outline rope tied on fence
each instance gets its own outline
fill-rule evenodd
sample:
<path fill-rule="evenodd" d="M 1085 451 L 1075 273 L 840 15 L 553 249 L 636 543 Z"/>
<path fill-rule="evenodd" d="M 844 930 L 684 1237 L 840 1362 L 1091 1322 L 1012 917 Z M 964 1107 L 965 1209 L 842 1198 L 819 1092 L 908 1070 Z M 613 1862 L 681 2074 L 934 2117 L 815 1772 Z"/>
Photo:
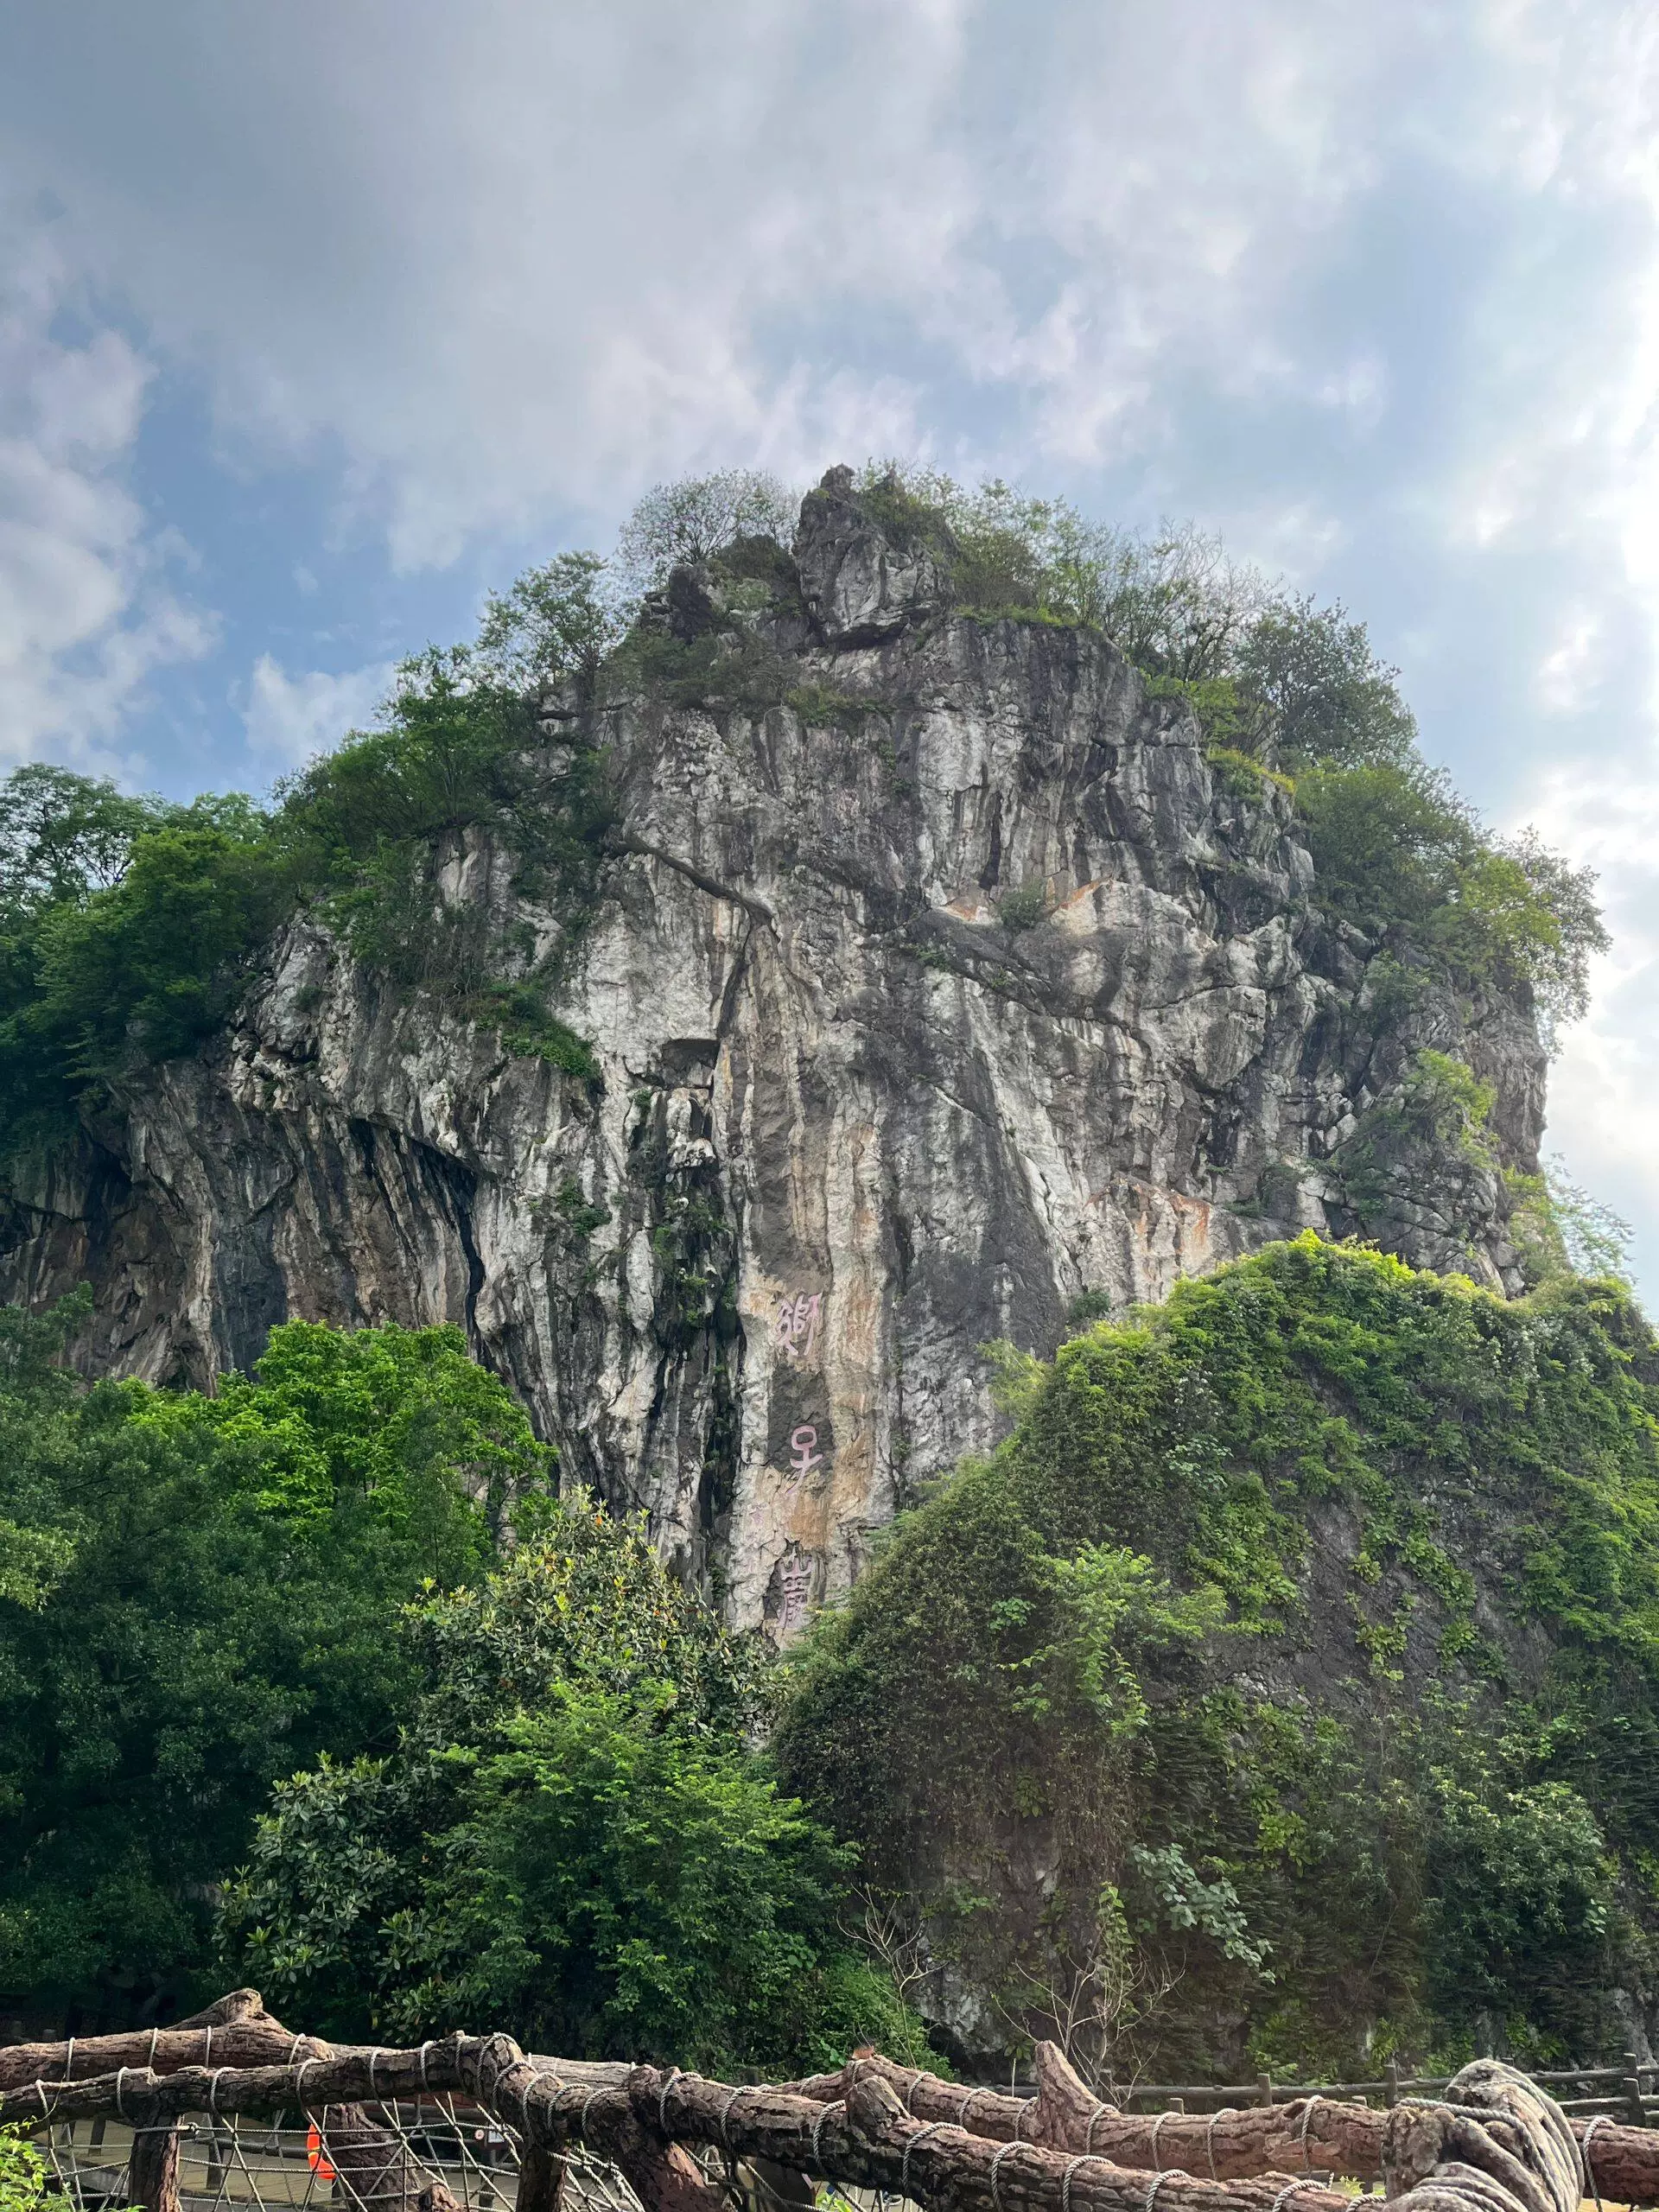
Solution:
<path fill-rule="evenodd" d="M 1315 2108 L 1325 2101 L 1321 2095 L 1314 2094 L 1306 2099 L 1299 2132 L 1299 2145 L 1306 2175 L 1313 2172 L 1308 2146 L 1309 2128 Z"/>
<path fill-rule="evenodd" d="M 585 2139 L 589 2111 L 594 2100 L 604 2093 L 604 2084 L 599 2084 L 590 2088 L 583 2101 L 578 2119 L 576 2133 Z"/>
<path fill-rule="evenodd" d="M 1287 2201 L 1299 2190 L 1312 2186 L 1307 2176 L 1294 2177 L 1280 2191 L 1274 2202 L 1271 2212 L 1282 2212 Z"/>
<path fill-rule="evenodd" d="M 1085 2153 L 1092 2155 L 1096 2126 L 1102 2118 L 1116 2116 L 1116 2107 L 1097 2101 L 1090 2115 L 1085 2136 Z"/>
<path fill-rule="evenodd" d="M 1214 2132 L 1217 2121 L 1224 2118 L 1237 2117 L 1237 2107 L 1224 2107 L 1209 2115 L 1205 2133 L 1205 2144 L 1211 2182 L 1218 2183 L 1214 2150 Z"/>
<path fill-rule="evenodd" d="M 729 2157 L 731 2153 L 728 2129 L 729 2116 L 734 2104 L 742 2091 L 740 2084 L 730 2090 L 721 2107 L 718 2122 L 722 2145 Z"/>
<path fill-rule="evenodd" d="M 1152 2177 L 1144 2199 L 1142 2212 L 1154 2212 L 1157 2196 L 1165 2182 L 1176 2178 L 1186 2180 L 1193 2178 L 1179 2169 L 1158 2170 Z"/>
<path fill-rule="evenodd" d="M 918 2133 L 909 2138 L 905 2144 L 901 2161 L 899 2193 L 901 2196 L 908 2196 L 911 2155 L 917 2145 L 929 2136 L 938 2133 L 944 2123 L 934 2122 L 924 2125 Z"/>
<path fill-rule="evenodd" d="M 816 2167 L 821 2161 L 820 2139 L 824 2120 L 831 2112 L 847 2110 L 844 2100 L 823 2105 L 819 2108 L 812 2126 L 810 2143 L 812 2162 Z"/>
<path fill-rule="evenodd" d="M 510 2036 L 497 2034 L 487 2038 L 479 2052 L 476 2063 L 479 2094 L 482 2101 L 489 2102 L 499 2094 L 502 2082 L 524 2059 L 524 2056 Z M 493 2058 L 497 2062 L 487 2090 L 484 2088 L 484 2069 L 486 2062 Z"/>
<path fill-rule="evenodd" d="M 1091 2153 L 1077 2154 L 1069 2160 L 1063 2175 L 1061 2191 L 1061 2212 L 1071 2212 L 1071 2191 L 1072 2177 L 1077 2167 L 1087 2163 L 1111 2164 L 1109 2160 Z"/>
<path fill-rule="evenodd" d="M 1580 2160 L 1585 2177 L 1599 2212 L 1603 2212 L 1602 2202 L 1592 2160 L 1592 2142 L 1596 2128 L 1600 2126 L 1611 2124 L 1607 2114 L 1596 2114 L 1589 2121 L 1579 2143 Z"/>
<path fill-rule="evenodd" d="M 681 2069 L 677 2067 L 671 2067 L 662 2086 L 658 2099 L 658 2124 L 660 2133 L 667 2134 L 667 2101 L 670 2094 L 681 2076 Z"/>
<path fill-rule="evenodd" d="M 1166 2108 L 1156 2115 L 1152 2125 L 1150 2145 L 1150 2152 L 1154 2173 L 1162 2172 L 1159 2145 L 1159 2138 L 1162 2126 L 1173 2115 Z"/>
<path fill-rule="evenodd" d="M 1001 2212 L 1001 2202 L 1000 2194 L 999 2169 L 1002 2159 L 1020 2147 L 1018 2138 L 1002 2145 L 992 2158 L 989 2176 L 993 2202 L 996 2212 Z"/>

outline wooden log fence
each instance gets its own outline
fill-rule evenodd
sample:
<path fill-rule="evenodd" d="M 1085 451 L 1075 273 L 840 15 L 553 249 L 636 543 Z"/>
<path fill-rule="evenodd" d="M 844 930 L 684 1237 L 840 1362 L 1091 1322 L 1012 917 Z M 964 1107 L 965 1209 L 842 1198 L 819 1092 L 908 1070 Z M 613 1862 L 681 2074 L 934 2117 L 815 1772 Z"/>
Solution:
<path fill-rule="evenodd" d="M 844 2098 L 855 2081 L 880 2077 L 916 2119 L 961 2124 L 996 2141 L 1027 2139 L 1071 2152 L 1100 2152 L 1123 2167 L 1151 2171 L 1179 2167 L 1222 2182 L 1265 2172 L 1330 2172 L 1367 2183 L 1383 2179 L 1387 2113 L 1318 2090 L 1290 2101 L 1200 2114 L 1127 2113 L 1091 2095 L 1054 2044 L 1039 2044 L 1037 2052 L 1037 2094 L 1021 2097 L 958 2084 L 874 2056 L 854 2058 L 836 2074 L 817 2076 L 792 2086 L 815 2101 Z M 1589 2178 L 1603 2195 L 1624 2203 L 1659 2203 L 1659 2131 L 1618 2124 L 1594 2115 L 1569 2120 L 1577 2140 L 1590 2141 Z"/>
<path fill-rule="evenodd" d="M 1093 2097 L 1053 2045 L 1039 2045 L 1034 2098 L 971 2088 L 866 2055 L 834 2074 L 782 2086 L 725 2084 L 677 2072 L 527 2055 L 508 2037 L 452 2036 L 409 2050 L 337 2045 L 289 2032 L 246 1991 L 173 2030 L 0 2048 L 0 2122 L 40 2127 L 84 2118 L 121 2123 L 134 2133 L 129 2193 L 149 2212 L 180 2212 L 176 2128 L 183 2117 L 313 2115 L 346 2203 L 359 2212 L 461 2212 L 443 2177 L 416 2156 L 397 2108 L 463 2097 L 521 2143 L 518 2212 L 557 2212 L 566 2158 L 579 2152 L 617 2167 L 648 2212 L 722 2212 L 738 2164 L 893 2194 L 938 2212 L 1347 2212 L 1351 2201 L 1331 2177 L 1426 2186 L 1424 2114 L 1457 2119 L 1454 2103 L 1404 2101 L 1391 2113 L 1316 2093 L 1289 2102 L 1209 2114 L 1125 2113 Z M 1595 2118 L 1560 2123 L 1596 2196 L 1632 2204 L 1659 2203 L 1659 2133 Z M 1501 2068 L 1500 2111 L 1478 2121 L 1489 2163 L 1518 2157 L 1527 2133 L 1509 2112 L 1522 2078 Z M 1508 2212 L 1555 2212 L 1554 2205 L 1512 2190 Z"/>

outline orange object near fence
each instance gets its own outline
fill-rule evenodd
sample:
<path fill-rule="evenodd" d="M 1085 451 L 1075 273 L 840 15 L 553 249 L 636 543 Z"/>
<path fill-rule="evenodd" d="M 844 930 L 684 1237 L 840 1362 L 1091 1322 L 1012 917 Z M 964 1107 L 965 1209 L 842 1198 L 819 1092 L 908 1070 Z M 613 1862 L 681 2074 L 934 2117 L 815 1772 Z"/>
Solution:
<path fill-rule="evenodd" d="M 307 2143 L 308 2163 L 319 2179 L 332 2182 L 336 2178 L 335 2170 L 325 2154 L 322 2137 L 316 2124 L 313 2121 L 308 2128 Z"/>

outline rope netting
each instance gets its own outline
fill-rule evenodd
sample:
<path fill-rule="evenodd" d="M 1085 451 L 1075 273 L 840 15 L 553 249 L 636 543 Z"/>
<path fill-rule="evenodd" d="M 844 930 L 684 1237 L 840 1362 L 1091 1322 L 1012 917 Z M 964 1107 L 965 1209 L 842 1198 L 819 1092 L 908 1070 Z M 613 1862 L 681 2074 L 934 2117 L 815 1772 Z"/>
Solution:
<path fill-rule="evenodd" d="M 161 2128 L 130 2126 L 116 2118 L 49 2120 L 30 2133 L 48 2167 L 48 2188 L 75 2212 L 116 2212 L 133 2202 L 132 2158 L 145 2136 L 175 2135 L 178 2145 L 177 2200 L 181 2212 L 376 2212 L 378 2201 L 407 2202 L 427 2177 L 440 2179 L 463 2212 L 518 2212 L 524 2144 L 519 2130 L 483 2108 L 451 2095 L 375 2106 L 368 2115 L 395 2143 L 378 2174 L 365 2183 L 336 2167 L 327 2111 L 269 2123 L 238 2116 L 188 2113 Z M 710 2184 L 726 2196 L 734 2212 L 798 2212 L 815 2201 L 822 2212 L 918 2212 L 895 2193 L 829 2185 L 817 2189 L 709 2149 L 693 2153 Z M 616 2164 L 573 2142 L 561 2156 L 560 2212 L 644 2212 L 639 2197 Z"/>
<path fill-rule="evenodd" d="M 239 2212 L 244 2206 L 274 2212 L 372 2212 L 377 2196 L 405 2198 L 421 2171 L 440 2177 L 465 2212 L 517 2212 L 522 2148 L 518 2133 L 486 2113 L 442 2096 L 429 2103 L 375 2106 L 372 2118 L 396 2140 L 381 2188 L 357 2184 L 334 2164 L 327 2112 L 270 2124 L 241 2117 L 188 2113 L 175 2124 L 179 2147 L 178 2199 L 187 2212 Z M 130 2202 L 130 2165 L 134 2147 L 145 2134 L 163 2133 L 102 2119 L 48 2122 L 35 2137 L 54 2186 L 76 2212 L 105 2212 Z M 640 2212 L 638 2198 L 616 2168 L 574 2147 L 565 2160 L 563 2201 L 575 2212 Z"/>

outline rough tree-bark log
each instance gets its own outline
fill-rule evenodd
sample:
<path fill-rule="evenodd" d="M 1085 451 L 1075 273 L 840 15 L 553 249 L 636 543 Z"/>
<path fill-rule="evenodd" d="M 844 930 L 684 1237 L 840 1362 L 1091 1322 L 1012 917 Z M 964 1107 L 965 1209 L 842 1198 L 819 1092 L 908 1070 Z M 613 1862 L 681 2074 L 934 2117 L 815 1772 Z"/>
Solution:
<path fill-rule="evenodd" d="M 818 2102 L 842 2098 L 854 2080 L 880 2079 L 892 2087 L 912 2117 L 957 2123 L 995 2141 L 1031 2140 L 1059 2149 L 1102 2152 L 1122 2166 L 1148 2171 L 1177 2167 L 1224 2181 L 1274 2171 L 1293 2174 L 1326 2171 L 1366 2183 L 1382 2178 L 1386 2112 L 1322 2096 L 1212 2114 L 1124 2113 L 1094 2098 L 1052 2043 L 1037 2049 L 1038 2097 L 1028 2100 L 974 2089 L 874 2056 L 850 2060 L 841 2071 L 791 2085 Z M 1590 2159 L 1594 2183 L 1605 2197 L 1635 2205 L 1659 2204 L 1659 2131 L 1570 2117 L 1567 2123 L 1577 2141 L 1593 2126 Z"/>
<path fill-rule="evenodd" d="M 540 2145 L 526 2143 L 522 2151 L 516 2202 L 517 2212 L 559 2212 L 563 2199 L 566 2161 Z"/>
<path fill-rule="evenodd" d="M 25 2043 L 0 2047 L 0 2089 L 92 2078 L 124 2067 L 168 2075 L 186 2066 L 260 2066 L 327 2054 L 334 2047 L 317 2038 L 294 2036 L 264 2010 L 257 1990 L 234 1991 L 197 2014 L 167 2029 L 145 2030 L 52 2043 Z"/>
<path fill-rule="evenodd" d="M 454 2093 L 474 2098 L 520 2133 L 530 2151 L 531 2212 L 548 2212 L 534 2192 L 556 2190 L 553 2166 L 574 2141 L 620 2165 L 650 2212 L 717 2212 L 721 2194 L 681 2145 L 715 2145 L 731 2156 L 893 2190 L 976 2212 L 988 2190 L 991 2211 L 1108 2211 L 1144 2203 L 1151 2169 L 1166 2212 L 1263 2212 L 1295 2187 L 1288 2212 L 1342 2212 L 1346 2202 L 1307 2178 L 1324 2169 L 1374 2179 L 1391 2157 L 1401 2172 L 1425 2173 L 1422 2132 L 1459 2119 L 1438 2105 L 1408 2106 L 1392 2115 L 1318 2096 L 1229 2115 L 1128 2115 L 1095 2101 L 1053 2046 L 1039 2048 L 1039 2097 L 1029 2101 L 968 2089 L 867 2056 L 838 2074 L 781 2088 L 734 2088 L 690 2076 L 527 2056 L 511 2038 L 453 2037 L 415 2050 L 318 2048 L 292 2065 L 186 2067 L 169 2074 L 128 2066 L 90 2081 L 80 2075 L 81 2047 L 44 2046 L 59 2064 L 51 2075 L 0 2091 L 0 2122 L 104 2114 L 162 2123 L 188 2111 L 260 2113 L 327 2108 L 331 2158 L 369 2212 L 452 2212 L 444 2185 L 410 2163 L 402 2137 L 378 2126 L 364 2108 L 385 2101 Z M 1590 2177 L 1604 2196 L 1634 2204 L 1659 2202 L 1659 2133 L 1595 2121 Z M 1516 2098 L 1541 2094 L 1501 2068 L 1478 2139 L 1514 2157 L 1524 2136 Z M 1569 2142 L 1586 2133 L 1541 2098 Z M 1473 2069 L 1459 2079 L 1478 2089 L 1483 2077 Z"/>
<path fill-rule="evenodd" d="M 1402 2212 L 1577 2212 L 1585 2183 L 1580 2146 L 1558 2105 L 1527 2078 L 1494 2059 L 1475 2061 L 1449 2083 L 1444 2105 L 1400 2106 L 1388 2115 L 1384 2155 L 1390 2201 Z"/>
<path fill-rule="evenodd" d="M 141 2175 L 131 2182 L 137 2202 L 139 2184 L 164 2193 L 150 2212 L 177 2212 L 178 2134 L 164 2122 L 187 2110 L 276 2112 L 283 2105 L 237 2104 L 226 2088 L 252 2074 L 275 2075 L 309 2089 L 339 2068 L 341 2054 L 323 2040 L 292 2034 L 264 2010 L 257 1990 L 232 1992 L 173 2030 L 0 2048 L 0 2109 L 16 2118 L 69 2117 L 86 2108 L 125 2119 L 136 2112 L 153 2116 L 162 2133 L 134 2139 Z M 360 2101 L 389 2093 L 391 2078 L 376 2083 L 377 2051 L 346 2052 L 347 2094 L 306 2100 L 306 2108 L 324 2110 L 328 2153 L 348 2202 L 372 2212 L 462 2212 L 446 2184 L 415 2159 L 401 2133 L 376 2121 Z M 86 2104 L 86 2090 L 99 2087 L 105 2093 L 97 2105 Z"/>
<path fill-rule="evenodd" d="M 145 2208 L 145 2212 L 180 2212 L 180 2188 L 181 2138 L 176 2120 L 170 2121 L 140 2112 L 133 2134 L 128 2171 L 128 2196 L 133 2206 Z"/>
<path fill-rule="evenodd" d="M 789 2091 L 738 2088 L 642 2067 L 631 2076 L 627 2095 L 641 2124 L 659 2138 L 697 2140 L 742 2158 L 762 2157 L 844 2183 L 897 2193 L 957 2212 L 1147 2212 L 1148 2177 L 1115 2166 L 1105 2158 L 1059 2153 L 1027 2142 L 998 2144 L 951 2125 L 912 2120 L 884 2080 L 861 2077 L 844 2102 L 817 2102 Z M 1272 2212 L 1294 2186 L 1295 2212 L 1352 2212 L 1347 2197 L 1335 2190 L 1282 2175 L 1221 2185 L 1172 2172 L 1154 2194 L 1162 2212 Z"/>

